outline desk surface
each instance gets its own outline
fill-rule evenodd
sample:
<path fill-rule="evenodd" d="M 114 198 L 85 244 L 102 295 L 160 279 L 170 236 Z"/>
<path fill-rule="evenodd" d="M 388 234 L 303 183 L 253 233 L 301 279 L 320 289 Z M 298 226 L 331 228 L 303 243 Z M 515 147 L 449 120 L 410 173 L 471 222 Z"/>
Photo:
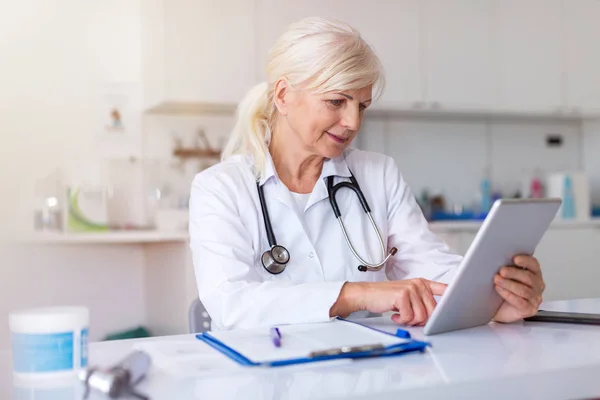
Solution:
<path fill-rule="evenodd" d="M 339 362 L 256 370 L 239 367 L 226 371 L 215 371 L 206 366 L 204 372 L 190 373 L 185 376 L 171 375 L 155 367 L 138 388 L 154 399 L 231 399 L 378 398 L 397 398 L 408 395 L 412 398 L 492 398 L 554 399 L 594 397 L 600 396 L 600 326 L 519 322 L 512 324 L 491 324 L 476 328 L 428 337 L 432 347 L 423 354 L 413 354 L 392 358 Z M 77 381 L 60 389 L 39 389 L 13 386 L 9 352 L 0 353 L 0 398 L 30 399 L 81 399 L 81 386 Z M 158 338 L 90 343 L 90 364 L 105 365 L 121 360 L 141 340 L 167 340 L 196 342 L 192 334 Z M 582 299 L 562 302 L 549 302 L 542 305 L 542 309 L 582 312 L 600 313 L 600 299 Z M 386 317 L 368 319 L 370 325 L 395 332 L 396 325 Z M 414 338 L 423 338 L 422 328 L 409 328 Z"/>

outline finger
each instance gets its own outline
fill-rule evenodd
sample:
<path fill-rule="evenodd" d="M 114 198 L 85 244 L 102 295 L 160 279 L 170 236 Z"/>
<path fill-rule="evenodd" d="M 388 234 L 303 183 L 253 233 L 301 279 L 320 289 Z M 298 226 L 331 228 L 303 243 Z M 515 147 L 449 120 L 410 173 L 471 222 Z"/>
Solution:
<path fill-rule="evenodd" d="M 427 311 L 425 306 L 421 297 L 421 293 L 417 290 L 412 292 L 411 293 L 411 303 L 413 314 L 413 319 L 407 324 L 412 325 L 419 325 L 423 323 L 423 322 L 427 320 Z"/>
<path fill-rule="evenodd" d="M 536 278 L 534 274 L 531 271 L 509 266 L 506 266 L 501 268 L 499 272 L 500 276 L 504 278 L 509 279 L 520 282 L 534 289 L 536 288 L 535 282 Z"/>
<path fill-rule="evenodd" d="M 538 261 L 535 257 L 526 255 L 518 255 L 513 258 L 514 264 L 518 266 L 529 270 L 535 273 L 541 273 L 541 269 L 540 265 Z"/>
<path fill-rule="evenodd" d="M 494 281 L 496 287 L 500 287 L 518 296 L 523 298 L 531 304 L 536 307 L 536 310 L 540 306 L 543 301 L 543 298 L 541 292 L 536 292 L 534 291 L 532 296 L 525 297 L 518 293 L 518 291 L 515 291 L 504 286 L 501 284 L 507 282 L 502 282 L 502 278 L 497 275 Z M 511 286 L 516 282 L 512 281 L 513 282 L 508 282 L 508 286 Z"/>
<path fill-rule="evenodd" d="M 537 306 L 536 306 L 527 300 L 499 286 L 495 286 L 496 290 L 501 297 L 508 303 L 517 309 L 525 316 L 529 316 L 534 315 L 537 311 Z"/>
<path fill-rule="evenodd" d="M 500 276 L 520 282 L 532 288 L 537 295 L 541 295 L 545 289 L 545 284 L 543 278 L 540 274 L 536 274 L 528 270 L 522 270 L 518 268 L 512 267 L 502 267 L 499 272 Z"/>
<path fill-rule="evenodd" d="M 422 300 L 425 306 L 427 313 L 427 320 L 431 316 L 437 304 L 437 303 L 432 293 L 428 290 L 427 289 L 427 293 L 423 293 L 422 296 Z"/>
<path fill-rule="evenodd" d="M 496 275 L 494 279 L 494 283 L 498 286 L 518 296 L 527 300 L 527 301 L 535 299 L 538 295 L 532 288 L 524 284 L 514 280 L 504 278 L 498 275 Z"/>
<path fill-rule="evenodd" d="M 397 300 L 395 305 L 397 310 L 399 314 L 395 314 L 392 318 L 396 323 L 402 324 L 406 324 L 411 321 L 414 317 L 412 309 L 411 301 L 409 293 L 407 291 L 403 291 L 399 296 Z"/>
<path fill-rule="evenodd" d="M 428 281 L 426 281 L 433 295 L 437 295 L 439 296 L 443 295 L 448 285 L 440 282 Z"/>

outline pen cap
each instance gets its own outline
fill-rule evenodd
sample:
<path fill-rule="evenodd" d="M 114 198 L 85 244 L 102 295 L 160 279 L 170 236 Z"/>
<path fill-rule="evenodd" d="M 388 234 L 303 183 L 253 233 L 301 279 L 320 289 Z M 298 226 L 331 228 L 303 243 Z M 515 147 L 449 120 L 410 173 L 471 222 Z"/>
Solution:
<path fill-rule="evenodd" d="M 396 334 L 397 337 L 409 339 L 411 338 L 411 336 L 409 332 L 405 330 L 401 329 L 397 329 Z"/>

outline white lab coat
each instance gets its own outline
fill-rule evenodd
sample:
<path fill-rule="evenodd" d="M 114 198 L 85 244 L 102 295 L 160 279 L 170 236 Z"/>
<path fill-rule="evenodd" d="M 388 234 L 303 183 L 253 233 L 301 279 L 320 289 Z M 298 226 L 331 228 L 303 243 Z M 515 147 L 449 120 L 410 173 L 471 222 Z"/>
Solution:
<path fill-rule="evenodd" d="M 290 261 L 283 273 L 273 276 L 261 264 L 261 254 L 269 248 L 255 180 L 249 156 L 235 156 L 198 174 L 192 184 L 190 203 L 190 243 L 200 299 L 213 320 L 213 329 L 245 328 L 280 324 L 316 322 L 329 320 L 329 310 L 336 300 L 344 282 L 398 280 L 418 277 L 446 282 L 462 257 L 453 253 L 444 242 L 429 230 L 427 222 L 392 158 L 384 155 L 350 148 L 339 158 L 325 161 L 320 176 L 304 209 L 300 211 L 289 190 L 278 178 L 271 157 L 267 159 L 265 176 L 262 180 L 267 207 L 276 240 L 290 251 Z M 350 176 L 349 168 L 355 176 L 371 208 L 372 215 L 388 247 L 397 246 L 398 253 L 391 258 L 385 268 L 377 272 L 360 272 L 357 268 L 359 263 L 348 247 L 330 205 L 326 185 L 326 177 L 336 175 L 335 183 Z M 381 249 L 376 235 L 354 191 L 343 188 L 337 192 L 337 199 L 347 231 L 360 256 L 373 263 L 382 261 Z"/>

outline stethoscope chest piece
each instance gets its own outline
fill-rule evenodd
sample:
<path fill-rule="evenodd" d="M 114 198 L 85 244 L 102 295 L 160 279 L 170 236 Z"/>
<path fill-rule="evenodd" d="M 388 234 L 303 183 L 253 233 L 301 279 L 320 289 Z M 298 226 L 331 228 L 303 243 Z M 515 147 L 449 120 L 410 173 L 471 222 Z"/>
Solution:
<path fill-rule="evenodd" d="M 268 250 L 263 253 L 261 259 L 263 266 L 269 273 L 274 274 L 279 274 L 285 270 L 287 263 L 289 263 L 290 257 L 288 250 L 284 246 L 278 245 L 274 245 Z"/>

